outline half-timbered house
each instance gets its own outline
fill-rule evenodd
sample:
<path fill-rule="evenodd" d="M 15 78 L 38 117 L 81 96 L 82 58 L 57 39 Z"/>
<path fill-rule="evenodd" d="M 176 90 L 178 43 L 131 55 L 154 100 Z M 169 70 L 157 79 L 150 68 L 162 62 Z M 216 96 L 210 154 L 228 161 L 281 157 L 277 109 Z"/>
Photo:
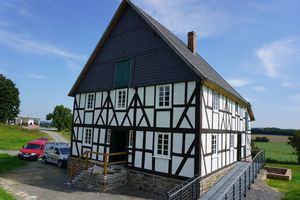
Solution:
<path fill-rule="evenodd" d="M 250 136 L 250 122 L 255 119 L 250 104 L 219 75 L 196 51 L 196 32 L 189 32 L 187 45 L 179 39 L 175 35 L 130 1 L 123 0 L 99 42 L 87 62 L 68 95 L 74 97 L 73 122 L 71 145 L 71 156 L 75 158 L 82 155 L 86 150 L 105 153 L 112 152 L 128 152 L 126 157 L 128 173 L 133 175 L 130 180 L 132 184 L 143 185 L 135 178 L 143 176 L 148 181 L 148 185 L 166 182 L 169 184 L 192 177 L 197 174 L 208 176 L 219 170 L 251 155 Z M 103 156 L 95 154 L 89 159 L 103 161 Z"/>

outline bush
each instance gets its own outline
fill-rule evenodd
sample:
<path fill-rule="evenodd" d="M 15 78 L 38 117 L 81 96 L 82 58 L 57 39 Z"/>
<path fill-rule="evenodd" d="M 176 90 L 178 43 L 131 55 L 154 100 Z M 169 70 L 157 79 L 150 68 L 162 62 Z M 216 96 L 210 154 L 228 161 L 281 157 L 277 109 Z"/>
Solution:
<path fill-rule="evenodd" d="M 268 138 L 264 136 L 265 137 L 256 137 L 255 141 L 258 142 L 269 142 L 269 139 Z"/>

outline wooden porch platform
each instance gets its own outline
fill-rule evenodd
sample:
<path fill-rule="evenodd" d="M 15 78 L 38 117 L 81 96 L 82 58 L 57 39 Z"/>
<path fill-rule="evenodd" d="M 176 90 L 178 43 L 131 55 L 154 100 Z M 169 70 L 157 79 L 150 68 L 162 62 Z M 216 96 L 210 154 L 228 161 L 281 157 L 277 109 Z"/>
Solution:
<path fill-rule="evenodd" d="M 245 168 L 245 167 L 249 166 L 250 163 L 248 162 L 238 162 L 231 171 L 227 174 L 217 183 L 206 193 L 199 199 L 202 200 L 216 200 L 223 196 L 225 191 L 230 187 L 231 183 L 233 183 L 237 177 Z"/>

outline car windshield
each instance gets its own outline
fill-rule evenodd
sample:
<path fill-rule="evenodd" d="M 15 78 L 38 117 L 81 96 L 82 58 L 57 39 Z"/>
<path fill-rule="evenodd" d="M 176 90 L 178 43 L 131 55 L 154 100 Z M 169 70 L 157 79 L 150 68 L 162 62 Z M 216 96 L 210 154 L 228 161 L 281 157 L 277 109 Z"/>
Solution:
<path fill-rule="evenodd" d="M 24 148 L 27 149 L 31 149 L 36 150 L 40 149 L 40 145 L 38 144 L 33 144 L 29 143 L 25 145 Z"/>
<path fill-rule="evenodd" d="M 68 155 L 70 154 L 70 148 L 60 148 L 60 150 L 61 154 Z"/>

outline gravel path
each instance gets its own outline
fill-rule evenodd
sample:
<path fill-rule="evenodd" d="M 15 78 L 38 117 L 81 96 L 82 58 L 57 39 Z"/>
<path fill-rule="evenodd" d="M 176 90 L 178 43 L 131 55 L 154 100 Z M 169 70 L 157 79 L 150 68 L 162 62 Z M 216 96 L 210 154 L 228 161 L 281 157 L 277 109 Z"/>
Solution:
<path fill-rule="evenodd" d="M 99 193 L 92 191 L 83 190 L 64 185 L 66 178 L 66 169 L 61 169 L 54 165 L 44 164 L 40 161 L 36 161 L 30 163 L 24 167 L 8 173 L 6 174 L 0 174 L 0 186 L 10 193 L 14 195 L 19 200 L 33 200 L 37 199 L 48 200 L 67 200 L 65 199 L 80 200 L 88 199 L 95 200 L 127 200 L 131 199 L 134 200 L 157 199 L 162 199 L 161 197 L 148 193 L 137 191 L 133 189 L 126 187 L 121 188 L 116 191 L 112 193 Z"/>
<path fill-rule="evenodd" d="M 55 142 L 61 142 L 68 143 L 71 142 L 67 140 L 57 132 L 52 130 L 42 129 L 40 129 L 40 131 L 45 133 L 49 135 Z"/>
<path fill-rule="evenodd" d="M 260 173 L 254 183 L 255 184 L 252 184 L 251 188 L 252 189 L 247 192 L 246 200 L 278 200 L 282 199 L 283 195 L 279 192 L 268 186 L 264 181 L 266 177 L 266 172 L 265 170 L 261 170 Z"/>
<path fill-rule="evenodd" d="M 15 150 L 1 150 L 0 148 L 0 154 L 7 154 L 13 156 L 14 156 L 18 155 L 19 151 Z"/>

